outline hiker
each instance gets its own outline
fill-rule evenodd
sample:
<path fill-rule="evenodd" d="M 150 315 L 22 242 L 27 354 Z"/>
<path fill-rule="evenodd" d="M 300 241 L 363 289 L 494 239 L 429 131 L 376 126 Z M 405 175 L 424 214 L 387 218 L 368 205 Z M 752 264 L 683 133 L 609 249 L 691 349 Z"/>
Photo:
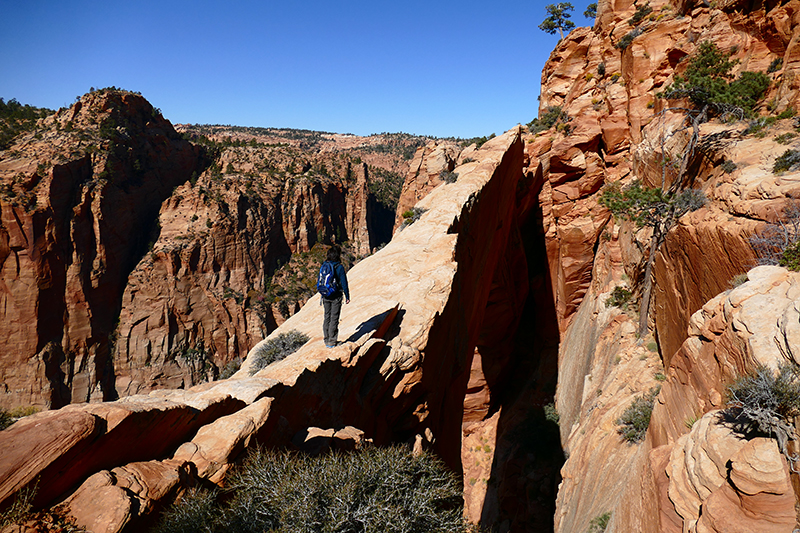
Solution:
<path fill-rule="evenodd" d="M 328 250 L 326 261 L 321 265 L 317 288 L 321 295 L 321 303 L 324 307 L 323 331 L 326 348 L 334 348 L 338 343 L 338 326 L 343 296 L 346 304 L 350 304 L 350 297 L 346 273 L 344 267 L 340 261 L 341 252 L 339 246 L 335 245 Z"/>

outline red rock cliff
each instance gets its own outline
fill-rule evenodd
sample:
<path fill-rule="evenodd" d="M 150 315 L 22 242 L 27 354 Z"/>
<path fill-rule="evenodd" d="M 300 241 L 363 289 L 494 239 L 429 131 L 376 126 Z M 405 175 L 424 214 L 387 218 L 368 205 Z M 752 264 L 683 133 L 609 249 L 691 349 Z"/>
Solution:
<path fill-rule="evenodd" d="M 0 402 L 3 406 L 38 405 L 59 406 L 72 402 L 98 401 L 114 397 L 114 371 L 109 358 L 108 334 L 113 332 L 128 274 L 145 251 L 162 201 L 202 165 L 201 150 L 180 138 L 165 119 L 139 95 L 116 91 L 100 91 L 86 95 L 71 107 L 43 120 L 40 129 L 19 139 L 0 159 L 2 225 L 0 229 L 0 264 L 2 268 L 0 335 L 2 378 Z"/>

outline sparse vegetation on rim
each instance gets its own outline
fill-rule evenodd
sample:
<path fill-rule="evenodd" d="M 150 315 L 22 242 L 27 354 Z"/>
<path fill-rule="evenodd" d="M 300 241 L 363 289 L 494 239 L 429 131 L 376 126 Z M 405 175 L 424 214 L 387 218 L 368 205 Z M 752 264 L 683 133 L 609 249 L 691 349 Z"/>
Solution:
<path fill-rule="evenodd" d="M 274 362 L 280 361 L 295 352 L 310 340 L 308 336 L 296 330 L 292 330 L 285 333 L 280 333 L 274 337 L 268 340 L 255 351 L 254 359 L 250 368 L 250 375 L 253 375 Z"/>
<path fill-rule="evenodd" d="M 37 120 L 53 114 L 55 111 L 50 109 L 33 107 L 33 106 L 20 104 L 16 99 L 12 99 L 7 102 L 0 98 L 0 150 L 4 150 L 10 145 L 12 140 L 22 132 L 29 131 L 35 128 Z"/>
<path fill-rule="evenodd" d="M 538 133 L 549 129 L 554 126 L 569 123 L 570 117 L 562 109 L 560 106 L 549 106 L 543 111 L 545 112 L 527 124 L 531 133 Z"/>
<path fill-rule="evenodd" d="M 416 206 L 402 213 L 403 223 L 401 227 L 402 228 L 409 226 L 418 220 L 428 209 L 417 207 Z"/>

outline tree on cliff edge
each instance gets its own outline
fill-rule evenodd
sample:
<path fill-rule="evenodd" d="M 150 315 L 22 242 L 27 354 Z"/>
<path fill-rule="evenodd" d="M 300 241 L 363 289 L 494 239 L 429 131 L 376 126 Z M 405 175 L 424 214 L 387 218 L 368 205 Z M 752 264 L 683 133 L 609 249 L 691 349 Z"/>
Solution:
<path fill-rule="evenodd" d="M 665 108 L 661 114 L 667 111 L 677 111 L 685 113 L 687 127 L 692 127 L 692 134 L 683 153 L 677 177 L 670 186 L 670 191 L 674 193 L 690 185 L 690 178 L 687 174 L 688 164 L 694 155 L 699 139 L 699 129 L 701 124 L 709 120 L 710 116 L 717 116 L 723 119 L 733 117 L 740 120 L 752 115 L 757 102 L 762 98 L 769 86 L 770 81 L 767 75 L 761 72 L 743 71 L 736 80 L 731 72 L 738 62 L 722 51 L 711 41 L 704 41 L 697 47 L 697 52 L 690 60 L 687 68 L 683 75 L 676 75 L 673 81 L 658 97 L 670 100 L 686 100 L 689 106 Z M 667 164 L 662 165 L 666 173 Z"/>
<path fill-rule="evenodd" d="M 613 183 L 605 187 L 600 196 L 600 203 L 609 209 L 614 215 L 634 222 L 639 228 L 646 227 L 651 229 L 650 244 L 645 263 L 641 289 L 641 301 L 637 334 L 642 339 L 648 332 L 648 318 L 652 292 L 652 273 L 656 254 L 670 230 L 684 214 L 702 207 L 707 202 L 703 192 L 697 189 L 687 189 L 677 193 L 662 191 L 659 187 L 647 188 L 636 181 L 625 188 L 620 188 L 618 183 Z"/>
<path fill-rule="evenodd" d="M 652 229 L 641 282 L 641 300 L 638 333 L 641 338 L 647 334 L 649 309 L 653 284 L 653 267 L 657 251 L 664 242 L 669 231 L 683 214 L 701 207 L 705 202 L 705 197 L 701 191 L 693 189 L 694 177 L 688 170 L 700 140 L 700 125 L 713 116 L 722 118 L 733 117 L 741 119 L 752 114 L 757 103 L 763 97 L 770 81 L 764 73 L 742 72 L 737 79 L 731 72 L 738 61 L 730 59 L 730 54 L 723 53 L 712 41 L 705 41 L 698 46 L 696 54 L 691 58 L 683 75 L 675 75 L 673 83 L 657 96 L 664 99 L 684 100 L 684 106 L 665 108 L 659 114 L 662 118 L 667 111 L 683 112 L 686 120 L 685 127 L 693 129 L 681 157 L 670 163 L 664 147 L 665 139 L 661 140 L 662 164 L 662 187 L 647 188 L 635 183 L 624 189 L 614 184 L 604 189 L 599 201 L 615 215 L 635 222 L 638 227 L 647 227 Z M 666 174 L 668 168 L 678 169 L 676 175 L 668 182 Z M 644 246 L 640 245 L 644 254 Z"/>
<path fill-rule="evenodd" d="M 558 31 L 562 40 L 564 37 L 564 29 L 568 32 L 574 28 L 575 24 L 569 20 L 571 16 L 570 12 L 575 8 L 568 2 L 562 2 L 545 6 L 549 16 L 539 25 L 539 29 L 549 34 L 554 34 Z"/>

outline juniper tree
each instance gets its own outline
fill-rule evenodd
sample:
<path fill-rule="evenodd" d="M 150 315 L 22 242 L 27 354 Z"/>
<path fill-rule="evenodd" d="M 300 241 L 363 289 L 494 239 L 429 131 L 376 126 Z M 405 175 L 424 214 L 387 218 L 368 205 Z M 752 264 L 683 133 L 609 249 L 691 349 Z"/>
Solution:
<path fill-rule="evenodd" d="M 697 53 L 690 59 L 686 70 L 683 75 L 676 75 L 672 84 L 657 96 L 668 100 L 685 99 L 690 103 L 687 107 L 672 107 L 663 111 L 682 111 L 685 115 L 688 127 L 692 127 L 692 134 L 683 155 L 677 177 L 670 187 L 671 192 L 676 192 L 689 185 L 686 179 L 686 170 L 695 152 L 699 138 L 699 126 L 713 116 L 724 118 L 730 116 L 740 119 L 752 114 L 756 104 L 763 96 L 769 86 L 769 79 L 764 73 L 744 71 L 736 79 L 731 71 L 738 64 L 738 60 L 731 60 L 730 55 L 723 52 L 711 41 L 704 41 L 698 46 Z"/>
<path fill-rule="evenodd" d="M 606 187 L 601 194 L 600 203 L 606 207 L 616 216 L 630 220 L 640 227 L 647 227 L 652 230 L 649 249 L 645 263 L 642 281 L 640 313 L 638 329 L 639 338 L 645 337 L 648 330 L 648 317 L 652 291 L 652 272 L 657 251 L 663 243 L 669 231 L 683 215 L 704 205 L 706 201 L 705 195 L 698 189 L 687 189 L 677 193 L 663 191 L 659 188 L 644 187 L 637 181 L 623 189 L 616 183 Z"/>
<path fill-rule="evenodd" d="M 559 2 L 559 3 L 548 5 L 546 9 L 549 15 L 539 26 L 539 29 L 549 34 L 554 34 L 558 31 L 562 40 L 564 37 L 563 30 L 568 32 L 574 28 L 575 24 L 568 19 L 572 18 L 570 13 L 574 8 L 572 4 L 568 2 Z"/>
<path fill-rule="evenodd" d="M 662 138 L 662 152 L 664 159 L 662 167 L 662 183 L 660 188 L 646 188 L 636 183 L 625 189 L 613 186 L 605 189 L 600 200 L 614 215 L 634 221 L 639 227 L 649 227 L 652 231 L 642 279 L 640 314 L 638 334 L 642 336 L 646 335 L 653 280 L 652 271 L 657 251 L 663 243 L 668 232 L 682 215 L 705 204 L 705 196 L 700 192 L 690 188 L 693 183 L 693 176 L 688 175 L 687 168 L 694 155 L 700 138 L 699 127 L 712 116 L 733 116 L 741 118 L 752 113 L 756 104 L 768 88 L 769 80 L 763 73 L 744 72 L 736 79 L 731 71 L 737 63 L 710 41 L 705 41 L 698 46 L 697 53 L 690 59 L 684 75 L 676 75 L 672 84 L 657 96 L 666 99 L 684 99 L 688 101 L 687 106 L 667 108 L 660 113 L 663 118 L 665 111 L 679 111 L 684 113 L 688 127 L 692 128 L 692 133 L 680 159 L 677 174 L 669 185 L 666 179 L 667 159 Z"/>

